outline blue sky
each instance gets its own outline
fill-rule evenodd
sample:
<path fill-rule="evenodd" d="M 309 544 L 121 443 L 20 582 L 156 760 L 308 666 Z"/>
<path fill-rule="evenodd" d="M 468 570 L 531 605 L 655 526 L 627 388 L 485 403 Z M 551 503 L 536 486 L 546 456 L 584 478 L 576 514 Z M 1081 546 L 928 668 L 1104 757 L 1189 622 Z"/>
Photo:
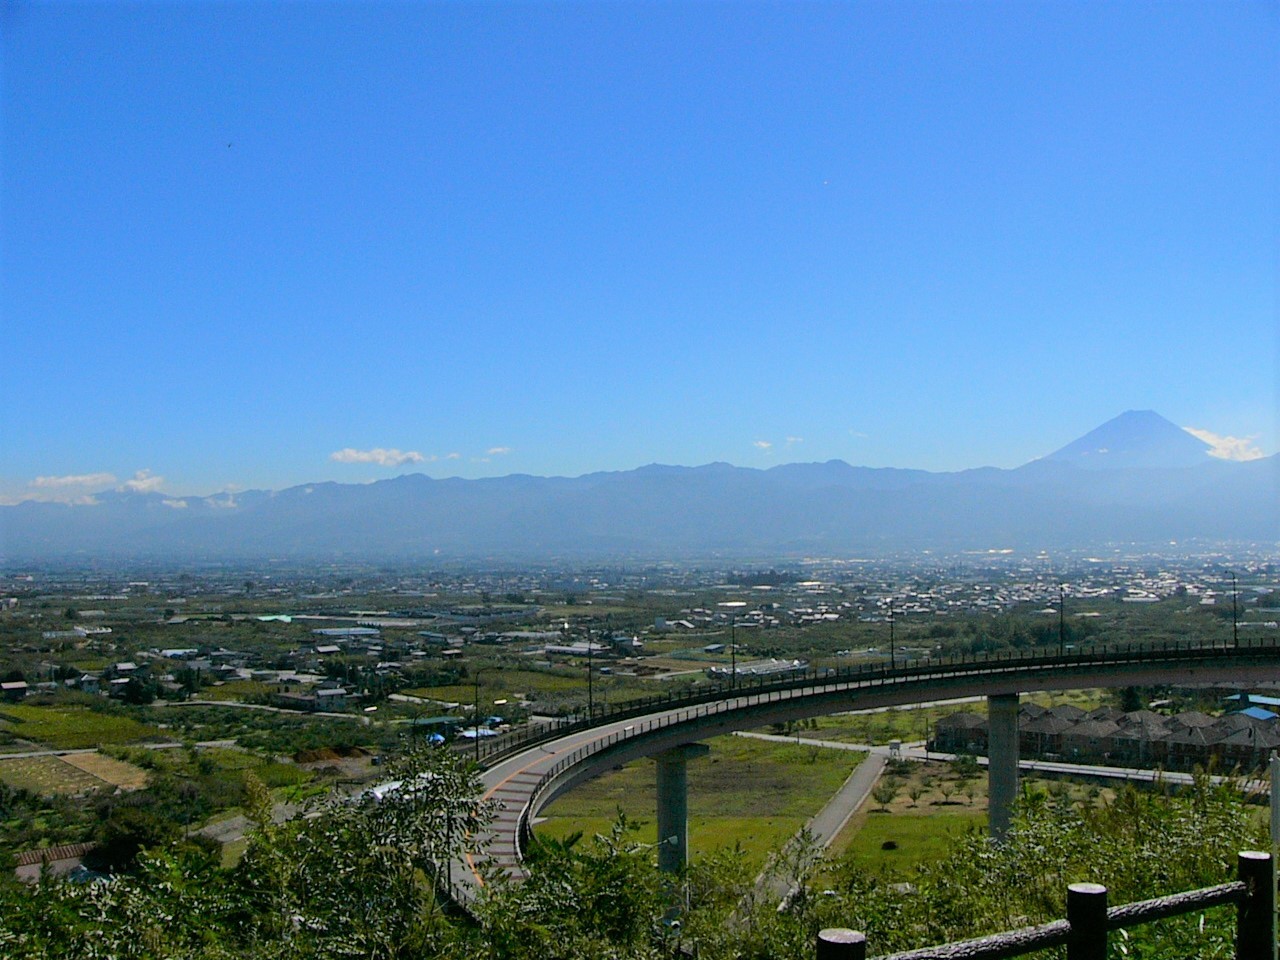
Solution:
<path fill-rule="evenodd" d="M 16 4 L 3 6 L 2 286 L 4 358 L 0 498 L 70 497 L 121 483 L 179 494 L 396 475 L 574 474 L 658 463 L 759 465 L 828 459 L 939 470 L 1017 465 L 1060 446 L 1126 409 L 1148 408 L 1266 455 L 1277 451 L 1278 8 L 1270 3 L 866 3 Z"/>

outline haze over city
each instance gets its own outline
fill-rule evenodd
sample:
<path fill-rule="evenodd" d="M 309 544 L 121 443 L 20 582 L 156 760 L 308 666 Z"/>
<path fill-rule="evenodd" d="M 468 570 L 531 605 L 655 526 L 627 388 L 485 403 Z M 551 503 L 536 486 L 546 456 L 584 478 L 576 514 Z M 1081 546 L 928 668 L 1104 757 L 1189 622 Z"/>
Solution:
<path fill-rule="evenodd" d="M 6 323 L 0 498 L 70 500 L 112 487 L 177 496 L 335 480 L 354 483 L 419 471 L 429 476 L 572 475 L 659 463 L 758 466 L 831 460 L 932 470 L 1020 466 L 1129 409 L 1155 409 L 1233 460 L 1276 452 L 1276 10 L 1269 4 L 429 4 L 11 5 L 4 7 L 3 293 Z"/>

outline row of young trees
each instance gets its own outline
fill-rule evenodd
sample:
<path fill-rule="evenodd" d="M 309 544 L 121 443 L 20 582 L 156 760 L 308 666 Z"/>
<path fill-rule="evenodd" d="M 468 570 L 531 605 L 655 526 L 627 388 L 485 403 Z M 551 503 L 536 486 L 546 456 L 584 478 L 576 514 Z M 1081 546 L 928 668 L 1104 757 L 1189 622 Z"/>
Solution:
<path fill-rule="evenodd" d="M 999 845 L 976 833 L 959 839 L 951 855 L 906 877 L 876 878 L 847 860 L 824 861 L 811 846 L 793 845 L 772 867 L 798 890 L 782 913 L 761 895 L 744 855 L 732 848 L 698 861 L 678 878 L 656 871 L 652 846 L 636 842 L 633 825 L 621 819 L 606 836 L 534 844 L 529 879 L 518 885 L 493 876 L 471 919 L 447 912 L 434 892 L 448 865 L 495 811 L 480 799 L 476 771 L 443 750 L 412 753 L 394 771 L 407 786 L 385 799 L 330 800 L 283 824 L 272 823 L 270 792 L 251 778 L 246 787 L 246 809 L 257 824 L 242 861 L 227 871 L 208 850 L 180 844 L 158 847 L 143 855 L 133 871 L 106 883 L 77 884 L 47 877 L 36 885 L 0 882 L 0 955 L 17 960 L 60 958 L 300 960 L 304 958 L 554 960 L 696 956 L 710 960 L 811 958 L 816 930 L 833 925 L 864 930 L 876 953 L 946 942 L 1063 916 L 1066 884 L 1079 880 L 1103 882 L 1117 903 L 1229 880 L 1236 851 L 1266 843 L 1260 816 L 1233 789 L 1213 786 L 1205 776 L 1181 797 L 1128 790 L 1106 805 L 1073 805 L 1063 796 L 1028 794 L 1012 839 Z M 1141 929 L 1121 943 L 1129 957 L 1230 957 L 1232 918 L 1229 908 Z"/>

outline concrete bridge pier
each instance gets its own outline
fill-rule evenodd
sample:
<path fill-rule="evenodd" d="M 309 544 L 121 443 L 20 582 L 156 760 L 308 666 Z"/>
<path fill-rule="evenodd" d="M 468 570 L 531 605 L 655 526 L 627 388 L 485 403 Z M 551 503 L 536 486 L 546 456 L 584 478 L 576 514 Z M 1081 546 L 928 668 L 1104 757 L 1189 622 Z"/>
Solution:
<path fill-rule="evenodd" d="M 690 758 L 704 756 L 709 753 L 709 747 L 699 743 L 687 743 L 657 754 L 657 803 L 658 863 L 659 869 L 668 872 L 680 872 L 686 864 L 688 857 L 687 762 Z"/>
<path fill-rule="evenodd" d="M 1019 755 L 1018 722 L 1019 695 L 1015 693 L 988 696 L 988 728 L 989 832 L 995 840 L 1002 840 L 1006 837 L 1011 824 L 1013 807 L 1018 793 L 1018 769 Z"/>

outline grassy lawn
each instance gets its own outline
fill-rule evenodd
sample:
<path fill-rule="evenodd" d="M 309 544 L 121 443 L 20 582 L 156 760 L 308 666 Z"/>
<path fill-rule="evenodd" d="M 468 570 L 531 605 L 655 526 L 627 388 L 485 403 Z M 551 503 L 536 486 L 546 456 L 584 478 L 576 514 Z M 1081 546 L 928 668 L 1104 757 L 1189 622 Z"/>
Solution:
<path fill-rule="evenodd" d="M 76 749 L 105 745 L 164 739 L 163 732 L 152 726 L 141 723 L 129 717 L 100 712 L 77 706 L 58 707 L 46 706 L 9 705 L 0 710 L 0 720 L 13 735 L 47 744 L 56 749 Z"/>
<path fill-rule="evenodd" d="M 17 758 L 0 761 L 0 782 L 17 789 L 23 789 L 42 795 L 60 794 L 75 795 L 110 786 L 106 781 L 95 776 L 54 756 L 41 756 L 28 758 Z"/>
<path fill-rule="evenodd" d="M 294 788 L 310 782 L 315 778 L 312 771 L 294 764 L 265 758 L 248 751 L 229 748 L 199 749 L 193 757 L 189 750 L 150 750 L 143 747 L 111 751 L 119 758 L 113 761 L 126 767 L 139 766 L 187 776 L 216 776 L 240 782 L 245 771 L 250 771 L 269 788 Z"/>
<path fill-rule="evenodd" d="M 879 783 L 894 782 L 898 787 L 886 803 L 872 795 L 838 835 L 830 848 L 830 854 L 851 856 L 865 871 L 882 876 L 897 877 L 923 863 L 938 859 L 946 853 L 956 838 L 972 828 L 984 826 L 987 818 L 987 787 L 985 770 L 973 776 L 971 770 L 939 762 L 890 765 Z"/>
<path fill-rule="evenodd" d="M 829 800 L 864 756 L 858 753 L 828 750 L 728 736 L 710 739 L 711 755 L 689 762 L 690 847 L 694 857 L 738 843 L 754 863 L 761 864 L 769 852 L 778 848 Z M 581 785 L 543 810 L 544 820 L 535 827 L 538 834 L 560 838 L 579 830 L 588 835 L 607 832 L 620 811 L 643 826 L 636 838 L 642 842 L 656 842 L 656 766 L 652 760 L 640 760 Z"/>
<path fill-rule="evenodd" d="M 220 701 L 248 702 L 252 698 L 262 699 L 275 689 L 272 685 L 257 681 L 245 680 L 231 680 L 218 684 L 212 685 L 202 690 L 199 695 L 200 699 Z"/>
<path fill-rule="evenodd" d="M 956 706 L 923 708 L 905 707 L 865 714 L 843 714 L 816 718 L 817 729 L 800 730 L 801 738 L 825 739 L 843 742 L 883 745 L 894 739 L 909 742 L 925 739 L 925 724 L 933 725 L 938 718 L 966 709 L 965 704 Z"/>
<path fill-rule="evenodd" d="M 241 838 L 222 845 L 220 856 L 221 866 L 225 869 L 234 868 L 242 858 L 248 846 L 248 838 Z"/>
<path fill-rule="evenodd" d="M 587 692 L 585 660 L 580 670 L 559 668 L 549 671 L 499 667 L 484 667 L 480 680 L 481 708 L 497 699 L 517 700 L 523 698 L 534 700 L 544 697 L 558 695 L 578 696 L 585 700 Z M 651 690 L 644 682 L 622 677 L 597 675 L 594 679 L 596 696 L 614 700 L 625 700 L 645 694 Z M 402 692 L 412 696 L 439 701 L 472 704 L 477 696 L 474 681 L 448 685 L 407 689 Z M 597 661 L 597 667 L 612 665 L 606 661 Z"/>
<path fill-rule="evenodd" d="M 883 803 L 873 793 L 829 848 L 832 855 L 847 855 L 866 871 L 884 877 L 902 877 L 921 864 L 938 860 L 949 852 L 956 839 L 972 829 L 985 830 L 987 821 L 987 777 L 985 768 L 975 774 L 972 767 L 940 762 L 903 764 L 895 774 L 892 765 L 881 779 L 881 784 L 892 777 L 896 785 L 892 798 Z M 1114 797 L 1113 790 L 1069 782 L 1022 778 L 1022 788 L 1051 794 L 1066 793 L 1074 802 L 1099 802 Z"/>
<path fill-rule="evenodd" d="M 721 661 L 709 658 L 705 660 L 684 659 L 672 656 L 654 656 L 645 658 L 643 662 L 645 666 L 671 672 L 704 671 L 708 667 L 720 663 Z M 726 658 L 722 661 L 726 664 L 730 661 Z"/>
<path fill-rule="evenodd" d="M 585 666 L 582 672 L 574 674 L 512 668 L 491 667 L 483 670 L 480 679 L 480 696 L 482 703 L 504 698 L 513 699 L 523 695 L 543 693 L 561 693 L 581 691 L 585 697 L 586 685 Z M 402 691 L 408 695 L 447 702 L 474 703 L 476 693 L 474 682 L 417 688 Z"/>
<path fill-rule="evenodd" d="M 939 860 L 949 853 L 957 839 L 973 829 L 985 829 L 987 813 L 966 809 L 953 812 L 931 812 L 926 815 L 897 816 L 890 814 L 872 814 L 867 817 L 862 827 L 843 851 L 870 872 L 887 877 L 904 876 L 921 864 Z"/>
<path fill-rule="evenodd" d="M 312 772 L 293 764 L 266 759 L 246 751 L 224 748 L 201 749 L 199 756 L 212 762 L 220 770 L 233 775 L 241 775 L 241 771 L 252 771 L 268 788 L 295 787 L 309 782 L 315 777 Z"/>

